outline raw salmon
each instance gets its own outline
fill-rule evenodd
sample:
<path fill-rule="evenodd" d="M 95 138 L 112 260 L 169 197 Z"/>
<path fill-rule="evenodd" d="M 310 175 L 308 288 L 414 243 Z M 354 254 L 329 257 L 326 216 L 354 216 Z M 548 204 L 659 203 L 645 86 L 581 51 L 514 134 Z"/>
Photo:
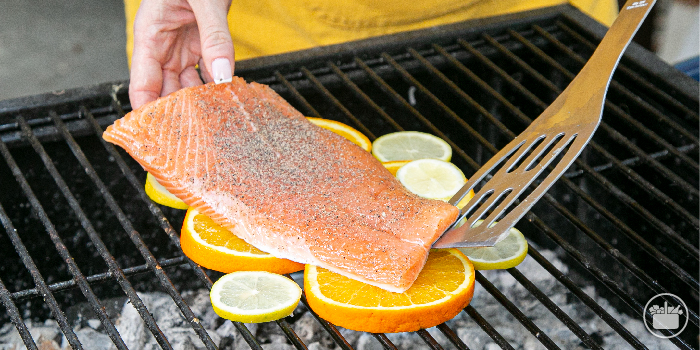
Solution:
<path fill-rule="evenodd" d="M 355 279 L 392 291 L 401 292 L 409 288 L 424 265 L 431 245 L 457 217 L 459 209 L 444 202 L 419 198 L 409 192 L 369 153 L 339 135 L 315 126 L 269 87 L 237 78 L 231 83 L 205 85 L 183 89 L 133 111 L 107 128 L 103 138 L 122 147 L 173 194 L 254 246 L 278 257 L 320 266 Z"/>

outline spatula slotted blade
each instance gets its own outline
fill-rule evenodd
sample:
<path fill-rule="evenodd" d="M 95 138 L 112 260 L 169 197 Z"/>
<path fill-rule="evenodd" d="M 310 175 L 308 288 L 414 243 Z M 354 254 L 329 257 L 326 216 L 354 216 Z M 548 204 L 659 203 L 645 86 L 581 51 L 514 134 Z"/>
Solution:
<path fill-rule="evenodd" d="M 618 17 L 589 60 L 573 81 L 560 95 L 532 124 L 477 171 L 467 183 L 449 202 L 454 205 L 485 179 L 485 184 L 462 210 L 458 220 L 433 244 L 435 248 L 492 246 L 505 237 L 510 229 L 517 223 L 574 162 L 591 139 L 601 120 L 605 98 L 612 75 L 629 43 L 654 4 L 656 0 L 629 0 L 622 9 Z M 521 199 L 537 178 L 544 177 L 525 198 Z"/>

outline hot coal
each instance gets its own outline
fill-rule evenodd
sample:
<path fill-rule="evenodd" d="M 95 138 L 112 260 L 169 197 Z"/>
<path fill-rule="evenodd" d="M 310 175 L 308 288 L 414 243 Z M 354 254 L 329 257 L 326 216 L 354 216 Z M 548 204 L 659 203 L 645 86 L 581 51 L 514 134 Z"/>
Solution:
<path fill-rule="evenodd" d="M 631 346 L 531 258 L 527 257 L 517 269 L 541 290 L 597 342 L 605 349 L 627 349 Z M 562 349 L 587 349 L 582 341 L 537 300 L 505 270 L 480 272 Z M 179 350 L 204 350 L 204 344 L 184 318 L 170 297 L 163 293 L 139 293 L 141 298 L 172 346 Z M 524 327 L 477 282 L 471 305 L 516 349 L 542 349 L 540 341 Z M 220 318 L 213 312 L 206 289 L 182 292 L 184 298 L 213 341 L 222 350 L 250 348 L 232 323 Z M 115 303 L 121 302 L 121 308 L 114 316 L 113 321 L 129 349 L 156 350 L 160 347 L 131 303 L 123 299 L 115 299 Z M 287 321 L 310 350 L 334 350 L 339 348 L 310 312 L 301 304 Z M 116 349 L 99 322 L 87 308 L 81 308 L 71 317 L 74 322 L 74 330 L 86 349 L 107 350 Z M 667 349 L 670 342 L 652 336 L 646 329 L 641 320 L 617 312 L 608 301 L 598 296 L 594 287 L 590 286 L 583 290 L 650 349 Z M 463 311 L 447 324 L 469 348 L 489 350 L 501 348 Z M 291 350 L 295 349 L 275 321 L 261 324 L 245 324 L 266 350 Z M 68 343 L 53 319 L 42 322 L 28 322 L 28 326 L 36 343 L 44 349 L 68 349 Z M 358 350 L 382 350 L 382 344 L 371 334 L 338 328 L 352 347 Z M 419 350 L 430 348 L 416 333 L 386 334 L 389 340 L 400 349 Z M 6 323 L 0 330 L 0 350 L 26 349 L 12 323 Z M 446 349 L 455 349 L 454 345 L 435 327 L 427 331 Z M 542 254 L 564 273 L 568 270 L 552 251 L 540 250 Z"/>

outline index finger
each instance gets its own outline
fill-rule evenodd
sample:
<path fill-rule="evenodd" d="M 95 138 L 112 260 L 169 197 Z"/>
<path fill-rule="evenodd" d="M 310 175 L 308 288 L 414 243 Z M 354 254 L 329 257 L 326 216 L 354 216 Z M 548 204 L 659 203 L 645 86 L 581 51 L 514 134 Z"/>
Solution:
<path fill-rule="evenodd" d="M 156 100 L 160 95 L 162 88 L 163 80 L 161 64 L 152 57 L 148 57 L 139 52 L 140 50 L 135 47 L 132 59 L 132 68 L 130 74 L 129 93 L 132 109 L 135 109 L 149 102 Z"/>

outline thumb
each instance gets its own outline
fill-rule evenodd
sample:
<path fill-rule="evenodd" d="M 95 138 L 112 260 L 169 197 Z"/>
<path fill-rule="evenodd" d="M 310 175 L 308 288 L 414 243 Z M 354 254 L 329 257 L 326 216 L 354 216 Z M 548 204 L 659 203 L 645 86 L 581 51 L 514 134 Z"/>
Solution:
<path fill-rule="evenodd" d="M 228 25 L 227 16 L 230 6 L 231 0 L 190 0 L 190 6 L 191 6 L 198 24 L 202 54 L 202 60 L 204 64 L 205 75 L 205 80 L 214 81 L 218 83 L 231 81 L 234 68 L 234 50 L 231 36 Z"/>

